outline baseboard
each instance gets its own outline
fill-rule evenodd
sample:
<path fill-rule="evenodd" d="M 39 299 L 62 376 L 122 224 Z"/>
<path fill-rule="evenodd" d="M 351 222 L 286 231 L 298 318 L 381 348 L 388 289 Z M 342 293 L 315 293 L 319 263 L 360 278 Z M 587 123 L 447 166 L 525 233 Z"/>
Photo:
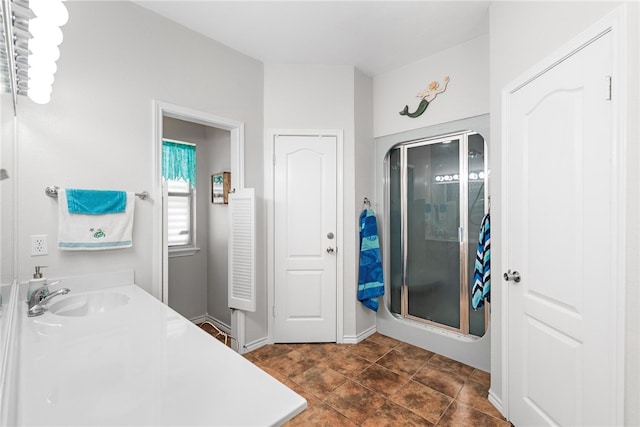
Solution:
<path fill-rule="evenodd" d="M 502 402 L 500 398 L 496 396 L 492 389 L 490 388 L 489 390 L 488 399 L 491 404 L 506 418 L 506 417 Z"/>
<path fill-rule="evenodd" d="M 227 334 L 231 335 L 231 327 L 215 318 L 207 314 L 188 319 L 192 322 L 198 324 L 207 321 L 212 323 L 218 328 Z"/>
<path fill-rule="evenodd" d="M 376 326 L 374 325 L 372 326 L 366 330 L 355 336 L 344 336 L 343 339 L 343 343 L 346 344 L 356 344 L 364 340 L 372 335 L 376 333 Z"/>
<path fill-rule="evenodd" d="M 245 345 L 243 349 L 242 348 L 241 354 L 247 353 L 257 349 L 264 346 L 265 345 L 269 344 L 268 339 L 268 337 L 264 337 L 260 339 L 246 344 Z"/>

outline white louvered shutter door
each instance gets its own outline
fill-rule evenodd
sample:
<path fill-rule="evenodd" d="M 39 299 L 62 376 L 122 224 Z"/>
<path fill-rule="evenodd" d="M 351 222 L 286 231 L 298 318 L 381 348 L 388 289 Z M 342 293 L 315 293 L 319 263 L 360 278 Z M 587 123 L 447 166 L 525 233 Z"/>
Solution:
<path fill-rule="evenodd" d="M 256 249 L 255 240 L 255 192 L 253 188 L 246 188 L 229 194 L 230 221 L 231 225 L 229 244 L 229 307 L 252 312 L 256 310 L 256 291 L 255 268 Z"/>

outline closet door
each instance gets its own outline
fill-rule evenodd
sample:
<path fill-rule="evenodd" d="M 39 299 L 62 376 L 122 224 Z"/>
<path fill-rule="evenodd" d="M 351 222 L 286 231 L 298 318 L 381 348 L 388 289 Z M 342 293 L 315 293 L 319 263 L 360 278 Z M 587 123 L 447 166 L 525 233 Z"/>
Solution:
<path fill-rule="evenodd" d="M 617 351 L 616 292 L 624 284 L 623 273 L 617 267 L 625 239 L 619 227 L 621 204 L 618 199 L 620 175 L 615 166 L 618 145 L 612 124 L 612 100 L 608 93 L 608 76 L 612 76 L 612 33 L 607 33 L 568 53 L 552 67 L 540 64 L 540 74 L 507 96 L 504 173 L 505 231 L 504 262 L 507 299 L 509 407 L 510 420 L 516 425 L 620 425 L 616 412 L 619 401 Z"/>

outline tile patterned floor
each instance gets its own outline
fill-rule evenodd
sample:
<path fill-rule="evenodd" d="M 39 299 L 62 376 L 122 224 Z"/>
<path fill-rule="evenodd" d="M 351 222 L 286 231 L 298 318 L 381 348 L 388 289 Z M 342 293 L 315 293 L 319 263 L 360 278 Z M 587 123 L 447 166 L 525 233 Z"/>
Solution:
<path fill-rule="evenodd" d="M 289 422 L 286 426 L 395 426 L 511 426 L 487 400 L 490 378 L 488 373 L 386 336 L 376 333 L 360 343 L 353 345 L 323 344 L 279 344 L 265 346 L 246 354 L 246 358 L 307 399 L 308 408 Z"/>

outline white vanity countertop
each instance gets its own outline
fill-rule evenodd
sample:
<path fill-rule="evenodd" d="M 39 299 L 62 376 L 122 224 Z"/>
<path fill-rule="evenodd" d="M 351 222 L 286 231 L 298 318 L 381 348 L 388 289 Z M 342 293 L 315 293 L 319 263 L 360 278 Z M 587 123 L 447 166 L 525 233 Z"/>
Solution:
<path fill-rule="evenodd" d="M 307 405 L 303 398 L 157 300 L 136 285 L 126 285 L 93 292 L 113 292 L 131 297 L 128 304 L 103 312 L 80 317 L 67 317 L 48 312 L 38 317 L 26 317 L 26 303 L 20 302 L 20 346 L 18 406 L 18 425 L 123 425 L 184 426 L 193 425 L 226 426 L 252 426 L 279 425 L 301 412 Z M 48 306 L 74 296 L 73 292 L 52 300 Z"/>

